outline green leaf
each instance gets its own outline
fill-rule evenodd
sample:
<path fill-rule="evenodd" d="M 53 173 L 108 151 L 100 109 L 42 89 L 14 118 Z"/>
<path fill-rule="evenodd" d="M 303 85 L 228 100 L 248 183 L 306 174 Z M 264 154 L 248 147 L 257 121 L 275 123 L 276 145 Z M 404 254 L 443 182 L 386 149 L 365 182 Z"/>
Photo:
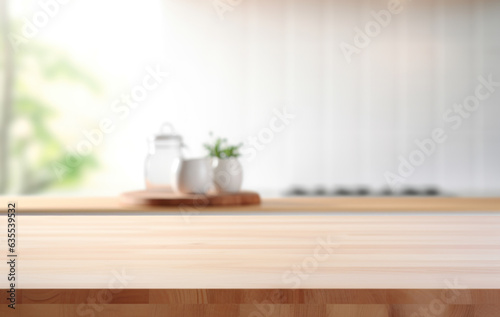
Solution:
<path fill-rule="evenodd" d="M 205 149 L 207 149 L 209 153 L 209 156 L 213 157 L 222 158 L 238 157 L 239 155 L 238 150 L 243 144 L 241 143 L 237 145 L 233 146 L 229 145 L 226 145 L 228 141 L 227 140 L 226 138 L 217 138 L 215 141 L 213 147 L 209 144 L 204 144 Z"/>

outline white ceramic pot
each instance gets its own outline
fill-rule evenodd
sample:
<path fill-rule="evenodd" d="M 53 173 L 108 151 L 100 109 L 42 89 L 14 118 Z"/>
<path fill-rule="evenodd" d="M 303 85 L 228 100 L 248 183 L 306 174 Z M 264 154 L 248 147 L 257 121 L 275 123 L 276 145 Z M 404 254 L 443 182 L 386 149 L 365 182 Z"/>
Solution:
<path fill-rule="evenodd" d="M 174 191 L 179 193 L 188 194 L 205 194 L 213 187 L 212 176 L 212 163 L 210 159 L 206 158 L 197 158 L 195 159 L 179 159 L 175 162 L 173 167 L 174 171 Z"/>
<path fill-rule="evenodd" d="M 240 191 L 243 179 L 243 172 L 241 164 L 237 158 L 227 158 L 223 159 L 215 159 L 214 162 L 213 180 L 217 191 L 220 192 L 236 192 Z"/>

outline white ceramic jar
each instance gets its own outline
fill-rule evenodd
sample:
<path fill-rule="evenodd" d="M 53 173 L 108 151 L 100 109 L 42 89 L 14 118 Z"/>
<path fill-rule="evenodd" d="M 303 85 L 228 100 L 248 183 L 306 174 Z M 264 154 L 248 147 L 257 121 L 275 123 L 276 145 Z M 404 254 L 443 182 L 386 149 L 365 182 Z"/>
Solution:
<path fill-rule="evenodd" d="M 174 190 L 179 193 L 188 194 L 204 194 L 211 190 L 213 186 L 212 177 L 212 166 L 210 158 L 201 158 L 185 159 L 179 158 L 174 165 L 173 169 L 174 171 Z"/>
<path fill-rule="evenodd" d="M 214 159 L 214 167 L 213 178 L 215 187 L 218 192 L 231 192 L 229 193 L 239 192 L 241 189 L 243 178 L 243 171 L 242 166 L 238 159 L 234 157 L 228 158 L 222 158 Z"/>

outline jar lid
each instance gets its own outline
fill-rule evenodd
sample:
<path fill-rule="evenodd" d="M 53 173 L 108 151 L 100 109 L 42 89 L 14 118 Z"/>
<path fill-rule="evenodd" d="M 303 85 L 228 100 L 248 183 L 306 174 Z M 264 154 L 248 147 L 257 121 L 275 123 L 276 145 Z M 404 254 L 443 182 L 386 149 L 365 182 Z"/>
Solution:
<path fill-rule="evenodd" d="M 159 134 L 154 135 L 152 139 L 155 141 L 178 141 L 176 142 L 182 143 L 182 137 L 176 133 L 174 128 L 172 124 L 166 122 L 161 125 Z"/>

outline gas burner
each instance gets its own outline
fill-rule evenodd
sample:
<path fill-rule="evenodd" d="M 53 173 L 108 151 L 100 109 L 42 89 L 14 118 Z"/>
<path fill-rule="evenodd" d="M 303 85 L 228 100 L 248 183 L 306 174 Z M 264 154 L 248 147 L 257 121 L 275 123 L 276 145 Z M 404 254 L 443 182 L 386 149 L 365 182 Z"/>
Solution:
<path fill-rule="evenodd" d="M 285 196 L 438 196 L 442 194 L 437 187 L 430 187 L 424 188 L 408 187 L 399 191 L 395 191 L 389 188 L 385 188 L 379 191 L 372 191 L 366 187 L 360 187 L 356 188 L 348 187 L 338 187 L 331 192 L 321 186 L 317 187 L 314 189 L 310 189 L 300 186 L 295 186 L 285 192 Z"/>

